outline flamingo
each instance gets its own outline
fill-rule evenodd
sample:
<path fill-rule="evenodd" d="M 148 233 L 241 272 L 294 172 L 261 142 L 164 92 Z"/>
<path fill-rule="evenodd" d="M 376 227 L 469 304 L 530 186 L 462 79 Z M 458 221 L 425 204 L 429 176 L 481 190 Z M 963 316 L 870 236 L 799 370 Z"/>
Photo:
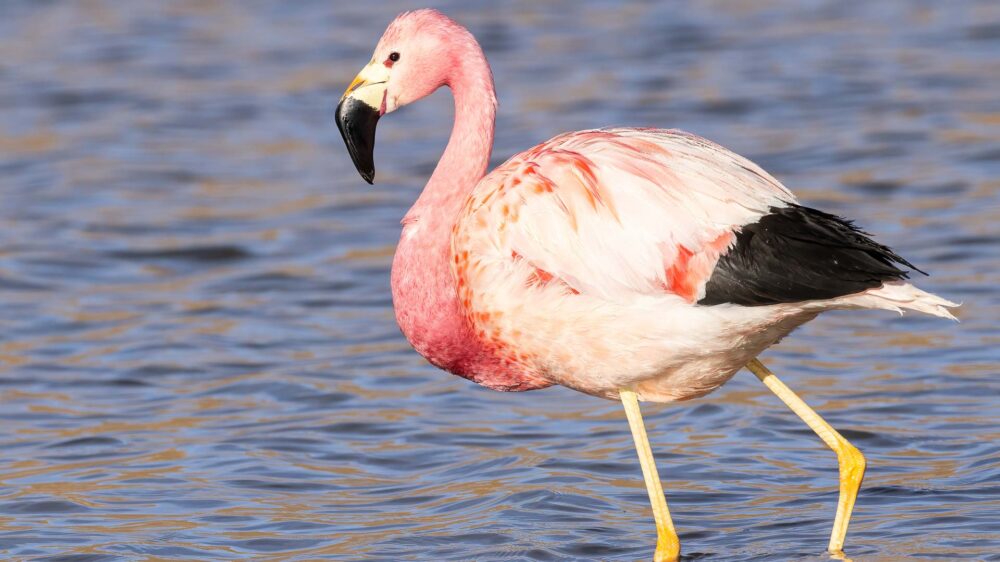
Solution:
<path fill-rule="evenodd" d="M 334 116 L 356 169 L 369 184 L 374 180 L 373 148 L 378 119 L 447 85 L 452 91 L 456 113 L 450 139 L 426 186 L 402 220 L 401 237 L 392 263 L 391 284 L 396 320 L 412 347 L 433 365 L 496 391 L 526 391 L 558 384 L 594 396 L 621 401 L 632 433 L 658 533 L 654 560 L 677 560 L 680 550 L 637 402 L 676 402 L 704 396 L 732 378 L 745 365 L 837 454 L 840 480 L 838 503 L 828 551 L 841 556 L 848 523 L 866 467 L 865 457 L 761 363 L 757 355 L 821 312 L 834 309 L 912 310 L 954 320 L 948 309 L 958 305 L 908 284 L 908 270 L 921 271 L 845 219 L 800 204 L 786 187 L 751 161 L 698 136 L 680 131 L 649 128 L 608 128 L 565 133 L 514 156 L 487 175 L 493 143 L 497 103 L 491 70 L 479 44 L 468 30 L 436 10 L 403 12 L 388 25 L 371 58 L 343 94 Z"/>

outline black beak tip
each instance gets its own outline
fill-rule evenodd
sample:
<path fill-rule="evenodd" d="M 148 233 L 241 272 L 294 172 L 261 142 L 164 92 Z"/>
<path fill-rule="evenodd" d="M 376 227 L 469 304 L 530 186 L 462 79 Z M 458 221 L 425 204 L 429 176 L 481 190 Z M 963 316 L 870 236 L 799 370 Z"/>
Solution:
<path fill-rule="evenodd" d="M 369 184 L 373 184 L 375 172 L 373 156 L 376 127 L 380 115 L 378 110 L 357 99 L 348 97 L 342 100 L 336 108 L 335 119 L 353 162 L 361 177 Z"/>

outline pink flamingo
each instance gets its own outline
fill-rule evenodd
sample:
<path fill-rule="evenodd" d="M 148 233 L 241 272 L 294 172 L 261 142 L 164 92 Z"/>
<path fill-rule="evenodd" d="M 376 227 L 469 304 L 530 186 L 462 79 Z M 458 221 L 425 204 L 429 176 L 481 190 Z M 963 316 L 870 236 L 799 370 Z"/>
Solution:
<path fill-rule="evenodd" d="M 903 267 L 917 268 L 843 219 L 797 204 L 794 194 L 754 163 L 698 136 L 675 130 L 614 128 L 565 133 L 515 156 L 487 175 L 497 105 L 491 70 L 478 43 L 465 28 L 435 10 L 402 13 L 387 28 L 368 63 L 349 86 L 336 110 L 337 122 L 357 170 L 369 184 L 374 178 L 373 144 L 377 119 L 446 85 L 454 92 L 455 122 L 448 145 L 421 195 L 402 220 L 403 229 L 392 267 L 393 300 L 398 324 L 414 348 L 435 366 L 498 391 L 525 391 L 560 384 L 587 394 L 622 401 L 633 434 L 658 533 L 655 560 L 676 560 L 680 549 L 639 412 L 638 401 L 669 402 L 701 397 L 724 384 L 744 365 L 769 387 L 838 454 L 841 492 L 828 551 L 841 554 L 849 519 L 866 465 L 863 455 L 754 358 L 797 327 L 829 309 L 908 309 L 947 318 L 955 304 L 910 285 Z"/>

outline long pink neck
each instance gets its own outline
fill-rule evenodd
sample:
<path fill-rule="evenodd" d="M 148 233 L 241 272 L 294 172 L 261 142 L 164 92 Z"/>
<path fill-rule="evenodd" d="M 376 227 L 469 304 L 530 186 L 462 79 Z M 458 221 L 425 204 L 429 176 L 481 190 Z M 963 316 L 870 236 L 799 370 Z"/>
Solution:
<path fill-rule="evenodd" d="M 397 320 L 404 334 L 416 350 L 434 365 L 487 386 L 503 390 L 524 390 L 537 386 L 504 369 L 492 353 L 476 338 L 459 301 L 451 266 L 451 232 L 470 193 L 486 173 L 493 144 L 496 102 L 492 76 L 487 62 L 478 45 L 471 41 L 457 46 L 450 75 L 446 82 L 452 89 L 455 103 L 455 121 L 449 142 L 435 170 L 420 196 L 403 220 L 404 227 L 394 260 L 392 272 L 393 301 Z"/>
<path fill-rule="evenodd" d="M 458 66 L 454 67 L 447 82 L 453 93 L 455 105 L 455 119 L 449 142 L 436 168 L 420 196 L 406 216 L 404 223 L 412 221 L 425 222 L 432 217 L 436 220 L 443 219 L 449 223 L 446 227 L 438 222 L 434 224 L 436 231 L 447 234 L 468 194 L 486 174 L 493 145 L 495 124 L 496 102 L 493 80 L 488 64 L 477 44 L 473 44 L 474 52 L 457 54 L 456 58 L 463 62 Z M 421 234 L 427 234 L 427 224 L 420 227 Z"/>

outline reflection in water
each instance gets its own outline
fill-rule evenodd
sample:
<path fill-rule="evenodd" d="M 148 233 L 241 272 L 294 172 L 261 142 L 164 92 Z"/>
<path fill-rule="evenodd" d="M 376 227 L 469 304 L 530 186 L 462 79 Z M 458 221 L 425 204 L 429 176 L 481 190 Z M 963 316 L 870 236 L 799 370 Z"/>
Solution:
<path fill-rule="evenodd" d="M 401 216 L 432 169 L 450 131 L 450 99 L 444 92 L 380 125 L 380 183 L 371 188 L 357 179 L 332 122 L 335 100 L 400 4 L 135 2 L 39 3 L 13 0 L 0 6 L 0 175 L 3 189 L 0 297 L 0 554 L 13 559 L 74 554 L 73 560 L 153 559 L 640 559 L 650 554 L 654 533 L 634 452 L 619 405 L 558 389 L 516 395 L 493 393 L 432 369 L 410 350 L 393 324 L 387 274 Z M 496 160 L 564 131 L 611 124 L 675 126 L 707 136 L 756 160 L 814 205 L 852 216 L 933 276 L 923 287 L 964 303 L 960 324 L 875 313 L 832 314 L 804 328 L 766 356 L 775 370 L 868 455 L 869 469 L 848 537 L 849 556 L 865 561 L 983 559 L 1000 550 L 997 354 L 1000 128 L 997 6 L 971 0 L 956 3 L 768 4 L 628 5 L 597 1 L 581 5 L 443 6 L 479 36 L 494 67 L 501 101 Z M 645 408 L 650 434 L 683 544 L 691 557 L 718 560 L 822 559 L 836 500 L 836 463 L 831 453 L 752 376 L 744 374 L 708 398 L 683 405 Z"/>

